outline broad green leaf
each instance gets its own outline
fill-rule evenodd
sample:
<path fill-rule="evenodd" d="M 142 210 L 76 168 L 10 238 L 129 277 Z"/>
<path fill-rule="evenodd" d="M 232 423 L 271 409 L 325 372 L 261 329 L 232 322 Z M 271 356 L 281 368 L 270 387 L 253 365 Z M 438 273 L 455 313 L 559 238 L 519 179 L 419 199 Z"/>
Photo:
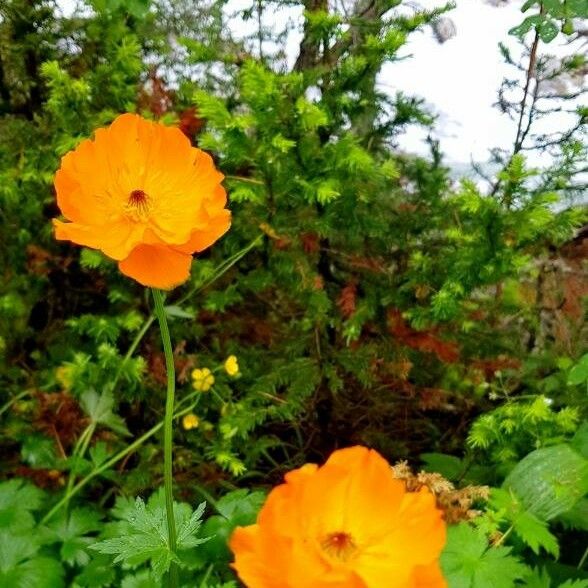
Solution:
<path fill-rule="evenodd" d="M 526 509 L 540 519 L 548 521 L 572 508 L 576 502 L 588 492 L 588 461 L 568 445 L 562 444 L 533 451 L 517 464 L 504 481 L 503 488 L 512 491 L 519 498 Z"/>
<path fill-rule="evenodd" d="M 420 458 L 425 462 L 424 471 L 439 473 L 449 480 L 457 480 L 464 470 L 464 465 L 461 459 L 454 456 L 440 453 L 425 453 L 420 455 Z"/>
<path fill-rule="evenodd" d="M 580 426 L 576 432 L 570 443 L 571 447 L 585 458 L 588 459 L 588 421 L 584 421 Z"/>
<path fill-rule="evenodd" d="M 588 498 L 584 497 L 577 502 L 572 508 L 558 517 L 558 520 L 571 528 L 578 529 L 585 531 L 588 531 Z"/>

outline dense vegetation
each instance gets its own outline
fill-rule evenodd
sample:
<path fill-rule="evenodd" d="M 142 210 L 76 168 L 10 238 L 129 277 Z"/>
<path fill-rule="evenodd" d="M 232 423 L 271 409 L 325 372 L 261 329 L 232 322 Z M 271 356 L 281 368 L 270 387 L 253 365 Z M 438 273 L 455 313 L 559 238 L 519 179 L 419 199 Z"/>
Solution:
<path fill-rule="evenodd" d="M 179 559 L 181 586 L 237 587 L 226 540 L 235 526 L 253 522 L 267 492 L 288 471 L 308 462 L 323 462 L 333 449 L 359 444 L 377 449 L 410 484 L 430 486 L 450 525 L 442 565 L 450 588 L 588 587 L 588 368 L 584 297 L 588 290 L 585 262 L 586 108 L 582 88 L 564 82 L 585 75 L 581 22 L 588 14 L 585 0 L 526 1 L 520 25 L 498 46 L 515 73 L 497 91 L 504 115 L 513 118 L 513 144 L 493 152 L 496 174 L 456 180 L 433 138 L 428 158 L 399 151 L 397 137 L 413 124 L 434 131 L 436 122 L 419 97 L 382 94 L 376 79 L 384 63 L 394 62 L 410 35 L 452 14 L 448 5 L 429 12 L 398 0 L 252 2 L 239 16 L 258 24 L 252 37 L 231 34 L 225 0 L 95 0 L 66 17 L 51 0 L 1 0 L 0 5 L 0 383 L 1 387 L 0 586 L 29 588 L 90 587 L 158 588 L 173 558 Z M 165 303 L 174 347 L 177 381 L 174 474 L 177 516 L 186 538 L 175 555 L 162 539 L 162 429 L 167 371 L 150 296 L 98 252 L 55 241 L 50 220 L 58 215 L 52 181 L 62 156 L 121 112 L 136 112 L 178 127 L 198 146 L 212 154 L 225 176 L 234 223 L 226 236 L 195 260 L 189 283 L 168 293 Z M 284 53 L 289 23 L 283 32 L 264 25 L 263 12 L 303 4 L 301 51 L 291 68 Z M 542 120 L 567 110 L 571 126 L 551 135 L 542 130 Z M 569 39 L 569 57 L 550 57 L 549 42 Z M 545 155 L 542 169 L 529 167 L 525 155 L 534 150 Z M 215 379 L 202 387 L 191 373 L 206 367 Z"/>

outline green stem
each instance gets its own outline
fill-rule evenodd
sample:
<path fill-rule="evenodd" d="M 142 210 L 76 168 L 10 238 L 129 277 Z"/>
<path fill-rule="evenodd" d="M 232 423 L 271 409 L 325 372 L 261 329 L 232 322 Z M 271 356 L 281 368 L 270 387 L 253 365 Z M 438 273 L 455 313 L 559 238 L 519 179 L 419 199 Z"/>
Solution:
<path fill-rule="evenodd" d="M 76 476 L 75 471 L 76 461 L 83 458 L 93 435 L 96 427 L 95 423 L 91 422 L 82 433 L 78 440 L 70 457 L 72 461 L 72 466 L 70 470 L 66 490 L 66 496 L 69 496 L 74 484 Z"/>
<path fill-rule="evenodd" d="M 21 399 L 32 393 L 32 391 L 30 390 L 25 390 L 17 395 L 11 399 L 5 404 L 0 408 L 0 415 L 1 415 L 12 407 L 13 403 L 14 404 Z"/>
<path fill-rule="evenodd" d="M 65 494 L 41 520 L 39 524 L 44 525 L 78 493 L 91 481 L 102 473 L 115 465 L 131 453 L 138 449 L 141 445 L 160 431 L 164 425 L 164 421 L 160 421 L 149 430 L 136 440 L 118 453 L 88 474 L 73 487 L 70 492 Z M 200 393 L 193 393 L 190 397 L 196 396 L 196 401 L 174 415 L 174 419 L 179 418 L 193 411 L 197 405 L 200 398 Z M 189 398 L 182 400 L 182 404 Z"/>
<path fill-rule="evenodd" d="M 155 315 L 150 315 L 144 323 L 142 327 L 135 337 L 121 362 L 113 379 L 111 386 L 111 390 L 114 391 L 122 373 L 122 370 L 133 354 L 144 336 L 155 319 Z"/>
<path fill-rule="evenodd" d="M 163 296 L 161 291 L 153 288 L 152 293 L 155 305 L 155 314 L 159 323 L 166 362 L 167 380 L 167 388 L 164 427 L 164 476 L 165 498 L 168 529 L 168 539 L 170 551 L 175 554 L 177 548 L 176 541 L 176 534 L 173 499 L 173 423 L 175 392 L 175 371 L 173 353 L 170 335 L 164 308 Z M 178 584 L 178 571 L 176 563 L 172 562 L 170 567 L 168 583 L 169 588 L 176 588 Z"/>

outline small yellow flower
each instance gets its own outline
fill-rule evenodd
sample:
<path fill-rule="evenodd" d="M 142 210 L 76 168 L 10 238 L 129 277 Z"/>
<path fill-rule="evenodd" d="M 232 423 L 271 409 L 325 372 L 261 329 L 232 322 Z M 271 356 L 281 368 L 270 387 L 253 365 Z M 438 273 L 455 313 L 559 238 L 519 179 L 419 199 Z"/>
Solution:
<path fill-rule="evenodd" d="M 185 430 L 190 430 L 199 427 L 199 419 L 194 413 L 189 413 L 182 418 L 182 425 Z"/>
<path fill-rule="evenodd" d="M 215 379 L 211 372 L 209 368 L 203 368 L 201 369 L 196 369 L 192 371 L 193 386 L 195 390 L 204 392 L 209 390 L 215 382 Z"/>
<path fill-rule="evenodd" d="M 224 368 L 226 372 L 229 376 L 236 376 L 239 372 L 239 367 L 237 357 L 234 355 L 230 355 L 224 363 Z"/>
<path fill-rule="evenodd" d="M 71 366 L 62 365 L 57 368 L 55 374 L 56 379 L 59 384 L 66 390 L 70 390 L 72 383 L 71 370 Z"/>

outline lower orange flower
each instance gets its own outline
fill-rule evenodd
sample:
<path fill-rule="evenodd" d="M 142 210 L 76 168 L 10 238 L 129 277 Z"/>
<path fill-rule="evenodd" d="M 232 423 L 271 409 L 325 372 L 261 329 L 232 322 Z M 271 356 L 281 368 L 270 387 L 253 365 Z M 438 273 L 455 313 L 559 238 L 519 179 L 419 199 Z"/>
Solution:
<path fill-rule="evenodd" d="M 407 492 L 403 482 L 395 478 L 389 464 L 376 452 L 363 447 L 354 447 L 334 452 L 323 466 L 308 464 L 287 474 L 283 484 L 273 489 L 258 516 L 257 524 L 236 528 L 230 540 L 230 546 L 235 556 L 234 569 L 248 588 L 446 588 L 447 584 L 441 573 L 438 559 L 445 543 L 445 524 L 432 494 L 424 488 L 417 492 Z"/>

